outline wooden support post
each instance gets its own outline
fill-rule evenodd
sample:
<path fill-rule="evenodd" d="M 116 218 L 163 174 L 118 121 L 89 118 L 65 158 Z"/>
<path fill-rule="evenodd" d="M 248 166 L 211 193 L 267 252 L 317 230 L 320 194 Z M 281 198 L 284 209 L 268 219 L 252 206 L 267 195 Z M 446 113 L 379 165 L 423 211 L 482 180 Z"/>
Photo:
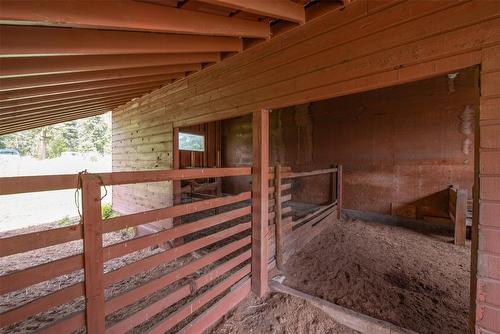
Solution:
<path fill-rule="evenodd" d="M 82 175 L 82 197 L 83 219 L 84 270 L 85 282 L 86 316 L 86 332 L 90 334 L 101 333 L 105 331 L 104 286 L 102 234 L 101 201 L 100 183 L 98 178 L 92 175 Z"/>
<path fill-rule="evenodd" d="M 341 219 L 341 212 L 343 205 L 343 188 L 342 184 L 343 180 L 343 174 L 342 165 L 338 164 L 337 167 L 337 178 L 336 182 L 337 186 L 337 192 L 336 190 L 337 196 L 337 209 L 338 219 Z"/>
<path fill-rule="evenodd" d="M 276 262 L 277 268 L 281 270 L 283 265 L 283 253 L 282 216 L 282 189 L 281 166 L 277 165 L 275 168 L 275 180 L 274 184 L 275 192 L 275 236 Z"/>
<path fill-rule="evenodd" d="M 180 169 L 180 164 L 179 141 L 179 128 L 173 128 L 173 169 L 176 170 Z M 179 180 L 174 180 L 172 186 L 173 184 L 173 204 L 176 205 L 181 204 L 182 200 L 181 181 Z M 176 226 L 182 224 L 181 217 L 174 217 L 172 222 L 173 226 Z M 174 240 L 174 245 L 178 246 L 183 244 L 183 238 L 181 237 Z"/>
<path fill-rule="evenodd" d="M 456 206 L 454 216 L 455 214 L 455 236 L 454 241 L 456 245 L 464 246 L 466 237 L 466 227 L 467 205 L 467 191 L 463 189 L 457 190 Z"/>
<path fill-rule="evenodd" d="M 336 181 L 337 175 L 337 171 L 331 173 L 331 203 L 334 203 L 336 200 L 336 195 L 337 191 L 336 187 L 337 187 Z M 332 168 L 337 167 L 334 165 L 329 166 Z"/>
<path fill-rule="evenodd" d="M 251 282 L 252 291 L 259 296 L 264 296 L 268 289 L 268 206 L 269 186 L 268 182 L 269 164 L 269 110 L 261 110 L 253 112 L 253 156 L 252 179 L 252 268 Z"/>

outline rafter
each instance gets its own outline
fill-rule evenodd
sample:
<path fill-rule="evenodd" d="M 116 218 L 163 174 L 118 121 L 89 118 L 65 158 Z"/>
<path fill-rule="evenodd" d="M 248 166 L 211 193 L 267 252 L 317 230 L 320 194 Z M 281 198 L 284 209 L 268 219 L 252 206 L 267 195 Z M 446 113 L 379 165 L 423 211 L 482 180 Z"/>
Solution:
<path fill-rule="evenodd" d="M 30 112 L 37 113 L 37 111 L 43 110 L 46 108 L 56 108 L 75 105 L 80 103 L 88 103 L 98 101 L 104 101 L 119 97 L 126 97 L 130 99 L 140 96 L 143 91 L 130 91 L 110 93 L 97 96 L 91 96 L 83 98 L 82 97 L 78 97 L 65 100 L 58 100 L 50 102 L 44 102 L 36 104 L 26 106 L 22 107 L 12 107 L 8 108 L 0 109 L 0 117 L 3 117 L 7 115 L 13 115 L 19 113 L 23 113 Z"/>
<path fill-rule="evenodd" d="M 0 100 L 6 101 L 11 100 L 23 99 L 31 97 L 43 96 L 47 96 L 64 93 L 86 91 L 84 90 L 103 89 L 112 87 L 125 86 L 135 84 L 145 84 L 149 82 L 156 82 L 164 80 L 165 84 L 169 82 L 173 79 L 184 77 L 185 73 L 180 73 L 178 74 L 156 75 L 152 76 L 123 79 L 119 79 L 105 80 L 96 82 L 72 84 L 66 85 L 62 88 L 56 86 L 50 87 L 33 88 L 15 91 L 4 92 L 0 93 Z"/>
<path fill-rule="evenodd" d="M 32 117 L 36 118 L 40 115 L 49 114 L 63 113 L 68 110 L 75 110 L 73 109 L 83 110 L 94 107 L 98 106 L 109 105 L 119 102 L 125 102 L 133 99 L 133 96 L 116 96 L 118 97 L 106 98 L 89 102 L 84 102 L 78 101 L 73 103 L 69 105 L 65 105 L 57 107 L 48 107 L 40 108 L 35 111 L 24 112 L 24 111 L 14 113 L 10 114 L 0 114 L 0 119 L 2 122 L 9 121 L 14 121 L 28 117 Z"/>
<path fill-rule="evenodd" d="M 65 0 L 51 1 L 29 0 L 1 0 L 0 5 L 0 24 L 9 24 L 34 25 L 122 30 L 204 35 L 264 38 L 269 38 L 269 27 L 267 23 L 247 20 L 163 6 L 156 6 L 151 4 L 132 1 L 123 1 L 117 0 L 111 1 Z"/>
<path fill-rule="evenodd" d="M 52 95 L 48 98 L 44 97 L 31 99 L 23 101 L 24 100 L 13 101 L 16 102 L 21 102 L 16 105 L 0 105 L 0 114 L 13 111 L 34 109 L 48 105 L 63 104 L 68 102 L 91 99 L 96 99 L 101 97 L 110 96 L 133 94 L 136 96 L 140 96 L 147 92 L 151 91 L 159 86 L 150 86 L 148 87 L 122 89 L 117 89 L 108 91 L 106 90 L 98 90 L 93 93 L 88 91 L 80 93 L 71 93 L 59 95 Z"/>
<path fill-rule="evenodd" d="M 127 54 L 111 55 L 81 56 L 62 56 L 40 57 L 24 57 L 0 58 L 0 78 L 36 75 L 55 74 L 114 69 L 131 68 L 151 66 L 158 66 L 217 62 L 220 61 L 220 53 L 186 53 L 184 54 L 147 54 L 131 55 Z"/>
<path fill-rule="evenodd" d="M 0 92 L 38 87 L 61 85 L 88 82 L 94 82 L 104 80 L 129 78 L 152 75 L 167 74 L 195 71 L 201 70 L 201 64 L 185 64 L 183 65 L 171 65 L 137 68 L 113 70 L 91 71 L 87 72 L 46 75 L 25 77 L 0 79 Z"/>
<path fill-rule="evenodd" d="M 94 30 L 89 29 L 54 28 L 19 26 L 11 26 L 1 25 L 0 32 L 2 38 L 0 42 L 0 57 L 15 56 L 80 55 L 118 54 L 165 53 L 225 52 L 242 51 L 242 43 L 240 39 L 232 37 L 222 37 L 187 35 L 181 35 L 154 33 Z"/>
<path fill-rule="evenodd" d="M 163 81 L 159 81 L 155 82 L 151 82 L 128 85 L 114 87 L 93 89 L 82 91 L 60 93 L 47 96 L 31 97 L 26 97 L 28 98 L 9 101 L 0 101 L 0 110 L 11 108 L 19 108 L 25 106 L 29 106 L 34 104 L 55 102 L 56 101 L 62 101 L 75 98 L 83 98 L 91 96 L 97 96 L 110 94 L 118 92 L 136 91 L 141 92 L 147 92 L 155 89 L 166 83 Z"/>
<path fill-rule="evenodd" d="M 225 7 L 236 9 L 268 17 L 277 18 L 302 24 L 305 22 L 305 9 L 300 3 L 296 3 L 289 0 L 197 0 L 202 2 Z"/>
<path fill-rule="evenodd" d="M 26 130 L 36 128 L 57 124 L 73 120 L 84 118 L 106 113 L 113 109 L 115 107 L 105 107 L 103 108 L 98 108 L 94 110 L 90 110 L 86 112 L 78 112 L 74 114 L 70 113 L 62 116 L 54 116 L 56 117 L 40 120 L 41 119 L 33 120 L 27 120 L 22 122 L 18 122 L 14 124 L 8 124 L 0 127 L 0 135 L 4 135 L 7 134 Z"/>

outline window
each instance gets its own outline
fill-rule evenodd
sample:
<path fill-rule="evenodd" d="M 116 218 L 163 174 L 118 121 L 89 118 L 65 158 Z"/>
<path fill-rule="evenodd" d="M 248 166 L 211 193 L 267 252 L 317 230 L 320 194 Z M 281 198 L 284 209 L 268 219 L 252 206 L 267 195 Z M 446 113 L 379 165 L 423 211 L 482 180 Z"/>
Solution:
<path fill-rule="evenodd" d="M 204 145 L 204 136 L 202 135 L 188 133 L 184 133 L 180 132 L 179 135 L 179 150 L 195 151 L 199 151 L 203 152 L 205 150 Z"/>

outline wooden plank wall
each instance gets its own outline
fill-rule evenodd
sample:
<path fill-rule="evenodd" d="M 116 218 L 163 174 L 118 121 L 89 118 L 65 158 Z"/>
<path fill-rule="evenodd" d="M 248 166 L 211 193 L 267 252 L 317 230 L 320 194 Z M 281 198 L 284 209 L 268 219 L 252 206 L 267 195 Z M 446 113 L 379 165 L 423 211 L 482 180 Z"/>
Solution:
<path fill-rule="evenodd" d="M 114 169 L 155 168 L 154 154 L 149 153 L 139 158 L 143 146 L 136 144 L 142 140 L 161 141 L 158 153 L 162 157 L 160 165 L 170 169 L 169 144 L 162 142 L 174 126 L 183 126 L 243 115 L 264 108 L 274 109 L 413 81 L 479 64 L 483 61 L 481 115 L 479 165 L 481 172 L 480 186 L 476 190 L 482 201 L 479 213 L 481 224 L 479 235 L 477 314 L 477 325 L 492 332 L 500 333 L 500 312 L 497 304 L 500 299 L 499 276 L 500 261 L 498 219 L 500 192 L 499 160 L 500 136 L 499 114 L 500 78 L 498 48 L 500 41 L 500 1 L 417 1 L 386 0 L 376 1 L 357 0 L 350 3 L 344 8 L 327 14 L 183 79 L 129 103 L 114 112 L 113 128 L 114 146 L 121 137 L 123 147 L 115 151 L 113 165 Z M 168 198 L 171 189 L 164 187 L 162 195 Z M 122 198 L 122 206 L 129 203 Z"/>
<path fill-rule="evenodd" d="M 172 169 L 173 132 L 172 122 L 167 122 L 160 119 L 143 119 L 142 113 L 146 113 L 149 108 L 146 100 L 130 104 L 126 109 L 113 111 L 113 121 L 112 164 L 113 172 L 141 170 Z M 123 214 L 127 214 L 170 206 L 172 205 L 172 182 L 158 182 L 156 183 L 147 183 L 113 186 L 113 209 Z"/>
<path fill-rule="evenodd" d="M 476 310 L 477 332 L 482 333 L 494 332 L 500 334 L 500 46 L 484 49 L 483 56 L 481 79 L 481 95 L 479 125 L 479 144 L 478 148 L 480 154 L 479 165 L 479 188 L 479 228 L 475 231 L 478 235 L 478 253 L 477 276 L 477 306 Z"/>

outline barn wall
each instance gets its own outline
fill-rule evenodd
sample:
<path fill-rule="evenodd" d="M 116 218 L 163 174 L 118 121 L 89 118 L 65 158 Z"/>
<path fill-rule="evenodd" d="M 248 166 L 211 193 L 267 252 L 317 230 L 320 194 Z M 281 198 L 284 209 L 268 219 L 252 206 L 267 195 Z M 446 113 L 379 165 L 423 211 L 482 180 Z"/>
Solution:
<path fill-rule="evenodd" d="M 309 170 L 329 167 L 333 163 L 341 163 L 344 167 L 344 204 L 346 208 L 383 213 L 391 213 L 391 203 L 396 209 L 405 204 L 411 204 L 412 210 L 406 210 L 406 214 L 416 213 L 419 218 L 428 215 L 444 217 L 448 215 L 448 185 L 455 185 L 468 191 L 471 199 L 474 174 L 474 113 L 479 107 L 478 73 L 475 68 L 460 72 L 452 84 L 445 75 L 422 81 L 313 103 L 292 108 L 275 110 L 271 114 L 270 145 L 271 164 L 281 163 L 296 170 Z M 251 165 L 251 117 L 244 117 L 223 121 L 223 161 L 226 166 Z M 296 181 L 294 200 L 317 203 L 328 202 L 330 195 L 329 176 L 318 176 Z M 224 189 L 229 192 L 243 191 L 248 182 L 244 180 L 227 180 Z"/>
<path fill-rule="evenodd" d="M 141 112 L 145 109 L 139 108 L 139 104 L 132 104 L 125 110 L 113 112 L 112 149 L 112 161 L 113 171 L 153 170 L 172 169 L 172 123 L 159 120 L 143 120 Z M 127 214 L 165 207 L 172 205 L 172 182 L 157 182 L 155 183 L 143 183 L 139 184 L 114 186 L 112 190 L 113 200 L 113 210 L 123 214 Z M 157 225 L 164 227 L 169 226 L 170 221 L 168 220 Z"/>
<path fill-rule="evenodd" d="M 115 141 L 122 141 L 124 147 L 115 154 L 114 170 L 133 169 L 170 168 L 171 145 L 162 142 L 159 154 L 161 163 L 157 164 L 158 159 L 150 156 L 139 158 L 137 140 L 127 143 L 136 136 L 144 138 L 162 138 L 171 131 L 171 127 L 189 125 L 244 115 L 261 108 L 275 109 L 394 85 L 430 77 L 481 63 L 483 59 L 483 49 L 492 48 L 500 43 L 500 1 L 412 1 L 386 0 L 374 1 L 356 0 L 341 10 L 327 14 L 234 56 L 119 108 L 114 113 L 113 126 Z M 499 241 L 495 227 L 485 228 L 486 224 L 497 226 L 500 189 L 498 172 L 481 172 L 490 175 L 482 177 L 476 192 L 478 199 L 485 200 L 477 215 L 484 225 L 478 230 L 480 252 L 472 268 L 478 268 L 480 277 L 488 277 L 490 284 L 486 290 L 478 290 L 478 326 L 500 334 L 499 287 L 500 255 L 496 247 Z M 477 158 L 483 165 L 495 163 L 500 141 L 498 125 L 481 125 L 481 150 Z M 499 96 L 500 78 L 497 71 L 482 77 L 482 95 L 496 102 L 481 101 L 481 108 L 490 108 L 488 114 L 498 115 L 499 105 L 495 96 Z M 127 189 L 115 192 L 114 198 L 122 197 L 122 208 L 134 209 L 142 206 L 135 198 L 148 196 L 156 201 L 170 201 L 171 190 L 167 185 L 157 192 L 145 189 L 135 192 L 136 196 L 129 200 L 123 195 Z M 488 63 L 491 69 L 498 68 L 498 51 L 490 53 Z M 116 134 L 122 134 L 121 139 L 116 139 Z"/>

